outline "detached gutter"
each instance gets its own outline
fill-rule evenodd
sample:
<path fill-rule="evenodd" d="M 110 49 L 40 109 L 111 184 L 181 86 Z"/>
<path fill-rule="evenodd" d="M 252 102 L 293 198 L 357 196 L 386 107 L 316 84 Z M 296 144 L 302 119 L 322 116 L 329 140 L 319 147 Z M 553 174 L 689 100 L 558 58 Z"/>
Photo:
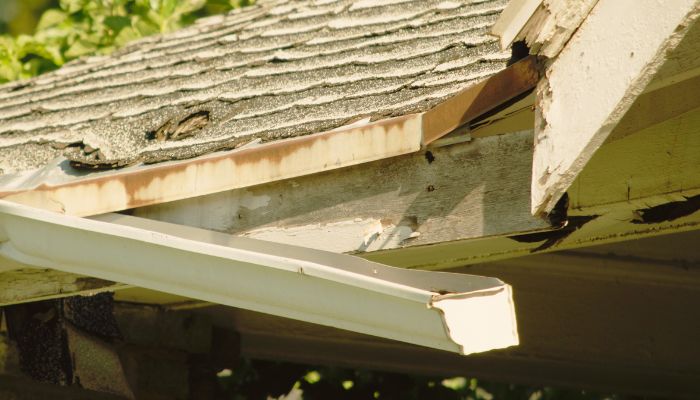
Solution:
<path fill-rule="evenodd" d="M 230 151 L 214 153 L 187 160 L 129 167 L 123 169 L 91 173 L 73 170 L 66 161 L 32 173 L 13 176 L 0 176 L 0 197 L 14 202 L 72 215 L 88 216 L 194 197 L 322 172 L 416 152 L 481 115 L 534 88 L 539 78 L 535 59 L 531 57 L 521 60 L 498 73 L 466 89 L 427 111 L 376 121 L 350 125 L 325 132 L 262 144 Z"/>
<path fill-rule="evenodd" d="M 517 345 L 518 337 L 511 288 L 498 279 L 459 274 L 399 269 L 351 256 L 245 238 L 194 228 L 116 214 L 108 214 L 88 219 L 64 215 L 0 200 L 0 266 L 10 260 L 34 267 L 49 268 L 86 275 L 206 301 L 256 311 L 463 354 L 468 354 Z"/>

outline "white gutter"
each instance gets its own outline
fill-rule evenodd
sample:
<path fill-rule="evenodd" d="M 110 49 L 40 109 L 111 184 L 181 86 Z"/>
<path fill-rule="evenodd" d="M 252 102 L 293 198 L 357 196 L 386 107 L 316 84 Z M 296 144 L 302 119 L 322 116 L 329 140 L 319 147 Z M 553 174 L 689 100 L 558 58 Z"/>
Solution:
<path fill-rule="evenodd" d="M 497 279 L 469 275 L 401 269 L 371 262 L 357 257 L 245 238 L 194 228 L 117 214 L 107 214 L 90 219 L 68 216 L 0 200 L 0 268 L 9 259 L 26 265 L 72 272 L 202 300 L 320 324 L 463 354 L 475 353 L 519 344 L 511 288 Z"/>

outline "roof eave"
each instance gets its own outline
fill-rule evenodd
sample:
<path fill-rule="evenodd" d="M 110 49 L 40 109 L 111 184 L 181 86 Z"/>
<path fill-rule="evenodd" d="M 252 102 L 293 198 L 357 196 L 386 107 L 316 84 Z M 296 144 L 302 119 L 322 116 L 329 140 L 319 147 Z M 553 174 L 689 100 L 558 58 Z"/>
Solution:
<path fill-rule="evenodd" d="M 539 78 L 535 57 L 529 57 L 514 64 L 484 81 L 470 87 L 428 111 L 345 127 L 325 132 L 257 145 L 230 151 L 215 153 L 187 160 L 137 166 L 116 170 L 86 174 L 76 174 L 64 165 L 57 165 L 27 175 L 7 176 L 0 180 L 0 198 L 23 204 L 72 215 L 86 216 L 162 203 L 302 176 L 416 152 L 471 120 L 534 88 Z"/>

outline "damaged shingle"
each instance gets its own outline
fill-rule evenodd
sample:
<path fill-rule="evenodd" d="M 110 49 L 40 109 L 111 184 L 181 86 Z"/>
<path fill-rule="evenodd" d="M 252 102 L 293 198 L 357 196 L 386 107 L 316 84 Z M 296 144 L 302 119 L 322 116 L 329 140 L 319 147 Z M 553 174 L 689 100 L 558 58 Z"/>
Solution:
<path fill-rule="evenodd" d="M 341 0 L 332 2 L 271 0 L 218 17 L 210 17 L 173 34 L 145 38 L 107 56 L 85 58 L 69 64 L 59 70 L 22 83 L 11 83 L 0 87 L 0 170 L 9 173 L 42 167 L 63 150 L 76 168 L 114 168 L 141 162 L 149 163 L 194 157 L 212 151 L 234 148 L 254 140 L 271 141 L 329 130 L 362 118 L 378 119 L 425 110 L 506 67 L 511 51 L 500 51 L 496 38 L 488 34 L 508 0 L 419 0 L 385 1 Z"/>
<path fill-rule="evenodd" d="M 172 119 L 167 120 L 165 123 L 155 130 L 147 132 L 147 139 L 160 141 L 173 140 L 180 140 L 192 136 L 206 126 L 209 121 L 209 111 L 198 111 L 187 116 L 179 121 L 179 122 Z"/>

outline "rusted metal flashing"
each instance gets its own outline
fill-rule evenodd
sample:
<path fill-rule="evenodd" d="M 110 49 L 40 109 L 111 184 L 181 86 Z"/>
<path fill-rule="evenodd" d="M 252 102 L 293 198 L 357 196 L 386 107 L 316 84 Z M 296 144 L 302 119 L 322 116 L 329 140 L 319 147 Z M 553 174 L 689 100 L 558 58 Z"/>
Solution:
<path fill-rule="evenodd" d="M 463 91 L 424 113 L 423 120 L 423 143 L 428 144 L 438 139 L 448 133 L 485 113 L 534 88 L 540 78 L 537 65 L 537 57 L 529 56 L 517 62 L 486 80 Z"/>
<path fill-rule="evenodd" d="M 514 64 L 503 71 L 464 91 L 424 113 L 418 113 L 345 127 L 321 133 L 268 143 L 226 152 L 215 153 L 187 160 L 140 166 L 79 176 L 69 174 L 59 166 L 52 171 L 45 171 L 47 176 L 54 175 L 59 177 L 35 179 L 36 174 L 26 180 L 18 179 L 0 190 L 0 198 L 62 213 L 83 216 L 127 209 L 193 197 L 336 169 L 414 152 L 482 114 L 533 88 L 538 78 L 535 57 L 529 57 Z"/>
<path fill-rule="evenodd" d="M 496 38 L 487 33 L 508 0 L 410 1 L 370 2 L 373 6 L 351 7 L 352 2 L 277 0 L 251 7 L 166 35 L 144 38 L 111 55 L 86 58 L 26 82 L 0 86 L 0 175 L 25 172 L 44 167 L 60 154 L 74 162 L 74 166 L 91 171 L 185 159 L 236 148 L 258 139 L 266 142 L 331 130 L 366 117 L 377 119 L 422 112 L 506 67 L 511 53 L 500 49 Z"/>
<path fill-rule="evenodd" d="M 21 187 L 0 192 L 0 198 L 20 203 L 73 215 L 91 215 L 155 204 L 320 172 L 413 152 L 420 150 L 421 134 L 421 114 L 412 114 L 360 126 L 300 137 L 232 151 L 212 154 L 184 161 L 140 166 L 79 177 L 64 175 L 56 182 L 43 182 L 33 187 Z"/>

